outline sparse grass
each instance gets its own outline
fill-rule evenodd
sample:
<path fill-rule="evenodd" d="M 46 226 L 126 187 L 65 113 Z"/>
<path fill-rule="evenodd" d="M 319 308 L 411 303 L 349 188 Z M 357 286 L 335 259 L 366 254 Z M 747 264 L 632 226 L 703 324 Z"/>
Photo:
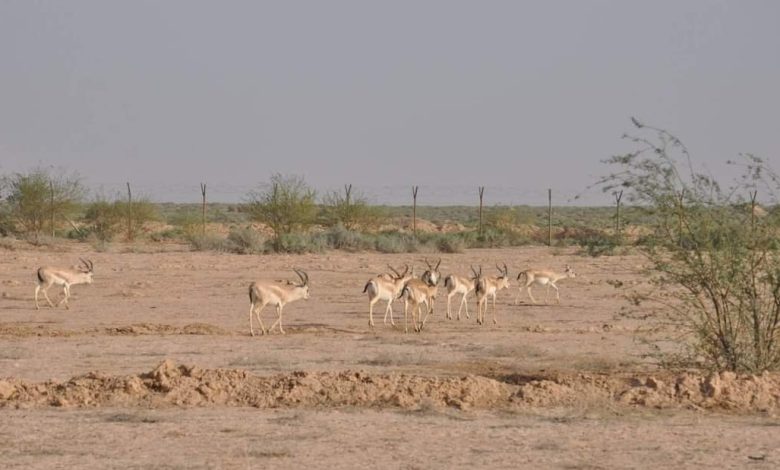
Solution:
<path fill-rule="evenodd" d="M 104 419 L 105 422 L 116 423 L 131 423 L 148 424 L 152 424 L 160 422 L 159 419 L 150 417 L 144 413 L 116 413 L 106 416 Z"/>
<path fill-rule="evenodd" d="M 17 243 L 15 239 L 7 237 L 1 237 L 0 240 L 0 249 L 2 249 L 10 251 L 15 251 Z"/>

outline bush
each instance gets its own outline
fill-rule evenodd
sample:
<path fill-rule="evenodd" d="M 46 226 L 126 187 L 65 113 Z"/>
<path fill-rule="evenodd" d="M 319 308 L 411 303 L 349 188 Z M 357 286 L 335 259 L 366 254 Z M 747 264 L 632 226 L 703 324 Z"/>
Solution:
<path fill-rule="evenodd" d="M 232 253 L 243 254 L 262 254 L 265 250 L 265 239 L 253 229 L 249 228 L 233 229 L 228 234 L 225 245 L 226 250 Z"/>
<path fill-rule="evenodd" d="M 324 251 L 327 246 L 326 238 L 321 235 L 311 235 L 295 233 L 281 235 L 278 239 L 269 241 L 266 245 L 271 251 L 296 254 L 317 253 Z"/>
<path fill-rule="evenodd" d="M 98 240 L 105 241 L 110 241 L 121 229 L 122 213 L 118 205 L 102 199 L 99 199 L 88 205 L 84 216 L 84 220 L 87 225 L 77 236 L 82 239 L 90 234 L 95 236 Z"/>
<path fill-rule="evenodd" d="M 300 238 L 288 237 L 286 242 L 282 242 L 283 237 L 304 232 L 315 220 L 317 209 L 315 202 L 315 191 L 307 185 L 302 177 L 276 175 L 271 176 L 271 181 L 267 190 L 249 193 L 248 211 L 251 219 L 268 225 L 274 233 L 275 239 L 272 246 L 275 251 L 286 251 L 283 246 L 297 246 L 297 242 L 290 244 L 293 239 L 300 241 Z"/>
<path fill-rule="evenodd" d="M 629 191 L 629 200 L 651 212 L 655 219 L 654 233 L 641 249 L 652 265 L 654 291 L 650 293 L 634 293 L 631 298 L 636 304 L 647 300 L 658 307 L 651 317 L 665 327 L 671 326 L 671 337 L 663 339 L 675 341 L 692 361 L 702 361 L 705 367 L 720 370 L 759 372 L 780 367 L 780 255 L 774 246 L 780 224 L 773 217 L 756 217 L 754 188 L 761 187 L 771 195 L 777 190 L 780 179 L 762 160 L 747 154 L 740 163 L 744 173 L 726 190 L 707 173 L 695 171 L 689 153 L 680 140 L 666 131 L 646 126 L 633 120 L 641 135 L 628 138 L 639 145 L 640 150 L 608 159 L 607 163 L 618 166 L 619 170 L 599 181 L 607 192 L 622 188 Z"/>
<path fill-rule="evenodd" d="M 445 253 L 461 253 L 465 251 L 466 246 L 465 242 L 462 237 L 455 235 L 443 235 L 438 241 L 436 246 L 438 251 Z"/>
<path fill-rule="evenodd" d="M 192 249 L 196 251 L 210 251 L 229 252 L 230 250 L 226 239 L 215 235 L 208 235 L 196 234 L 188 237 L 188 241 Z"/>
<path fill-rule="evenodd" d="M 367 199 L 360 193 L 352 194 L 352 185 L 345 186 L 345 195 L 337 192 L 327 193 L 323 199 L 323 210 L 326 224 L 330 226 L 340 225 L 344 227 L 348 230 L 371 230 L 381 225 L 386 218 L 381 208 L 369 205 Z"/>
<path fill-rule="evenodd" d="M 339 224 L 325 231 L 324 235 L 328 248 L 343 250 L 352 252 L 371 249 L 373 244 L 371 237 L 368 235 L 347 229 L 343 226 Z"/>
<path fill-rule="evenodd" d="M 593 257 L 614 255 L 621 246 L 622 241 L 620 236 L 605 233 L 600 231 L 593 230 L 582 236 L 577 237 L 575 241 L 579 246 L 583 248 L 583 253 Z"/>
<path fill-rule="evenodd" d="M 48 228 L 50 235 L 54 233 L 59 224 L 69 219 L 78 207 L 79 201 L 83 198 L 85 191 L 78 177 L 74 175 L 70 176 L 52 172 L 46 169 L 39 168 L 26 173 L 18 173 L 3 179 L 2 185 L 7 191 L 3 211 L 5 221 L 1 224 L 5 233 L 16 226 L 21 228 L 31 243 L 38 244 L 44 228 Z"/>
<path fill-rule="evenodd" d="M 394 232 L 387 232 L 376 235 L 374 248 L 381 253 L 406 253 L 419 251 L 420 243 L 411 235 Z"/>

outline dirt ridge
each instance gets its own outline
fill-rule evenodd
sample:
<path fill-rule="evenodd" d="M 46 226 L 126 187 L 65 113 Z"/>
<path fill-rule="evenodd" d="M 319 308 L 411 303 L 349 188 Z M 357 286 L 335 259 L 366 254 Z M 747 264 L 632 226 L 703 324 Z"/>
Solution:
<path fill-rule="evenodd" d="M 191 365 L 181 365 L 167 358 L 150 372 L 126 376 L 108 375 L 97 371 L 74 377 L 65 382 L 52 381 L 33 383 L 13 378 L 0 379 L 0 407 L 24 408 L 59 407 L 158 407 L 249 406 L 261 408 L 319 408 L 349 406 L 375 408 L 418 409 L 422 408 L 491 409 L 569 407 L 601 400 L 631 407 L 676 408 L 681 407 L 708 410 L 751 412 L 775 412 L 780 406 L 780 375 L 767 373 L 755 375 L 685 373 L 619 377 L 603 375 L 578 374 L 538 377 L 515 375 L 493 378 L 476 375 L 445 377 L 389 373 L 379 374 L 361 371 L 315 372 L 298 371 L 270 376 L 258 376 L 241 369 L 204 369 Z"/>

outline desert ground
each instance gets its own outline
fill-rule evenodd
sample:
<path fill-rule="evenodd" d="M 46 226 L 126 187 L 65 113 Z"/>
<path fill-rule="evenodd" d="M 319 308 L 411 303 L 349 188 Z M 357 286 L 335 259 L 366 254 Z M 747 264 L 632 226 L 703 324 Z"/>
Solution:
<path fill-rule="evenodd" d="M 178 244 L 117 245 L 99 253 L 87 244 L 65 242 L 38 248 L 20 242 L 0 247 L 0 465 L 4 468 L 378 468 L 642 468 L 654 467 L 777 468 L 780 464 L 780 376 L 773 374 L 750 376 L 660 369 L 636 334 L 642 322 L 619 315 L 626 304 L 614 281 L 641 287 L 643 259 L 637 254 L 593 258 L 579 255 L 575 248 L 534 247 L 468 250 L 460 254 L 391 254 L 331 252 L 309 255 L 238 255 L 192 251 Z M 485 325 L 476 325 L 474 296 L 469 302 L 470 319 L 446 320 L 446 296 L 441 289 L 434 313 L 421 333 L 403 333 L 403 303 L 394 303 L 395 326 L 383 323 L 384 301 L 374 311 L 376 326 L 370 329 L 364 285 L 371 276 L 408 263 L 421 272 L 424 258 L 442 259 L 441 272 L 467 275 L 472 264 L 493 275 L 496 263 L 508 264 L 512 288 L 499 292 L 495 325 L 490 310 Z M 311 298 L 286 305 L 283 318 L 285 334 L 249 336 L 248 285 L 256 279 L 296 280 L 293 266 L 309 273 Z M 34 308 L 33 296 L 39 265 L 75 266 L 80 256 L 94 261 L 94 284 L 73 286 L 70 308 Z M 561 303 L 532 305 L 524 294 L 516 305 L 518 271 L 532 267 L 562 270 L 568 263 L 578 277 L 559 281 Z M 272 306 L 262 311 L 266 327 L 275 320 Z M 545 289 L 536 287 L 533 294 L 541 302 Z M 52 287 L 50 297 L 59 298 L 59 289 Z"/>

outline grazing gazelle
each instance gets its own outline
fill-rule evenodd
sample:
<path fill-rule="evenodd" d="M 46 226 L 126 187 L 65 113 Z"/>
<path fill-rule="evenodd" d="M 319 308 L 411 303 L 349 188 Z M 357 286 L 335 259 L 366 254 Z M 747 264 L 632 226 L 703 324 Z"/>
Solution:
<path fill-rule="evenodd" d="M 479 273 L 475 273 L 477 278 L 476 285 L 477 307 L 478 307 L 477 324 L 484 324 L 485 315 L 487 311 L 487 304 L 488 296 L 492 296 L 493 312 L 493 323 L 497 324 L 496 315 L 496 307 L 495 305 L 497 292 L 502 289 L 509 288 L 509 279 L 507 267 L 505 263 L 502 268 L 497 265 L 496 266 L 500 273 L 498 277 L 482 277 L 482 270 L 480 265 Z"/>
<path fill-rule="evenodd" d="M 447 319 L 452 319 L 451 308 L 451 301 L 453 296 L 457 294 L 462 294 L 462 296 L 457 315 L 457 319 L 461 320 L 461 310 L 465 307 L 466 319 L 470 318 L 468 310 L 467 301 L 468 296 L 476 287 L 478 273 L 471 267 L 473 277 L 469 278 L 459 276 L 452 274 L 448 276 L 444 279 L 444 285 L 447 290 Z"/>
<path fill-rule="evenodd" d="M 402 288 L 414 275 L 414 267 L 409 274 L 409 266 L 405 264 L 405 269 L 403 273 L 398 273 L 393 267 L 388 265 L 392 273 L 381 274 L 369 280 L 364 287 L 363 293 L 368 293 L 369 301 L 369 326 L 374 327 L 373 314 L 373 307 L 379 300 L 386 300 L 387 302 L 384 319 L 384 323 L 387 324 L 387 317 L 389 311 L 391 324 L 395 325 L 393 318 L 392 305 L 393 301 L 397 298 Z"/>
<path fill-rule="evenodd" d="M 64 297 L 56 304 L 58 306 L 65 302 L 66 309 L 69 309 L 68 300 L 70 296 L 70 286 L 80 284 L 91 284 L 93 281 L 93 264 L 90 260 L 86 260 L 79 258 L 82 264 L 78 270 L 72 269 L 64 269 L 52 267 L 40 267 L 37 272 L 38 282 L 35 291 L 35 301 L 36 309 L 39 309 L 38 296 L 39 291 L 43 290 L 43 294 L 50 307 L 55 307 L 49 298 L 47 294 L 48 289 L 54 284 L 63 286 Z"/>
<path fill-rule="evenodd" d="M 523 289 L 525 288 L 532 303 L 537 304 L 531 292 L 531 286 L 535 284 L 547 287 L 545 299 L 546 304 L 549 293 L 549 287 L 552 286 L 556 292 L 556 302 L 560 304 L 559 291 L 556 282 L 565 278 L 572 278 L 576 277 L 574 270 L 568 265 L 566 265 L 563 275 L 549 270 L 537 270 L 531 269 L 520 272 L 517 277 L 517 280 L 520 281 L 521 277 L 525 277 L 525 283 L 520 283 L 518 294 L 514 304 L 518 304 Z"/>
<path fill-rule="evenodd" d="M 282 312 L 284 305 L 296 300 L 309 298 L 309 278 L 306 272 L 298 269 L 294 268 L 294 272 L 299 276 L 301 283 L 297 284 L 288 281 L 285 285 L 272 281 L 257 281 L 252 283 L 249 287 L 250 308 L 249 312 L 250 328 L 250 334 L 254 336 L 252 319 L 252 315 L 257 306 L 256 316 L 261 328 L 263 334 L 270 333 L 278 323 L 281 334 L 285 334 L 282 325 Z M 278 318 L 267 331 L 266 330 L 260 316 L 261 311 L 268 304 L 276 306 Z"/>
<path fill-rule="evenodd" d="M 423 328 L 429 314 L 433 314 L 434 304 L 438 288 L 436 284 L 431 284 L 423 279 L 412 279 L 404 285 L 399 298 L 405 298 L 404 309 L 404 314 L 405 332 L 408 332 L 408 325 L 407 320 L 408 310 L 411 306 L 414 330 L 419 333 Z M 424 318 L 422 312 L 422 305 L 426 305 L 426 313 Z M 420 321 L 418 325 L 418 314 Z"/>

